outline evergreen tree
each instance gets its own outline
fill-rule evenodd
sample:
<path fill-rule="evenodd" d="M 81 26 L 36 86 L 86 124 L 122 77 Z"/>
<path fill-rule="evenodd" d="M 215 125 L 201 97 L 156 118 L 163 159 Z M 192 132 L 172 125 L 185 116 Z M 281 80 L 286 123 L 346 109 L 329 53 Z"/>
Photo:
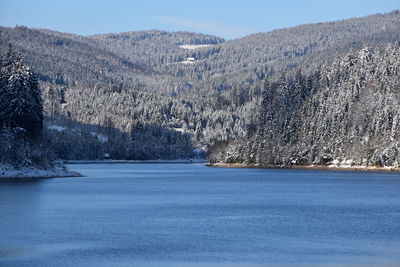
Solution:
<path fill-rule="evenodd" d="M 43 107 L 41 94 L 36 77 L 30 69 L 25 66 L 21 54 L 15 54 L 10 47 L 1 69 L 0 84 L 0 120 L 4 126 L 13 128 L 18 127 L 24 128 L 29 136 L 35 137 L 39 134 L 43 127 Z"/>

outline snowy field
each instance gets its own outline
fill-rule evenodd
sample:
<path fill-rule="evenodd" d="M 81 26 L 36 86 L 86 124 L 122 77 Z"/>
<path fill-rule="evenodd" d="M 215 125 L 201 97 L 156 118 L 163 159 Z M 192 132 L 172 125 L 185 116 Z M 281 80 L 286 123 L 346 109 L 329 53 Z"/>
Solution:
<path fill-rule="evenodd" d="M 200 45 L 181 45 L 178 47 L 185 49 L 192 50 L 197 49 L 204 48 L 212 46 L 212 44 L 202 44 Z"/>

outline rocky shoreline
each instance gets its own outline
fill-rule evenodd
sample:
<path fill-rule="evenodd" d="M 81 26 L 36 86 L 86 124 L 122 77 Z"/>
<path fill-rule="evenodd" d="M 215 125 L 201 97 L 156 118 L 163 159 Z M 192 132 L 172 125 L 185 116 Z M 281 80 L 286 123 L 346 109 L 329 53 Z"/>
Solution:
<path fill-rule="evenodd" d="M 17 169 L 10 165 L 2 164 L 0 166 L 0 180 L 17 180 L 32 179 L 55 178 L 81 177 L 83 177 L 83 175 L 77 172 L 70 170 L 63 165 L 57 164 L 52 168 L 46 169 L 41 169 L 33 167 L 23 167 Z"/>
<path fill-rule="evenodd" d="M 205 166 L 211 167 L 234 168 L 250 168 L 273 169 L 292 169 L 315 170 L 331 170 L 354 171 L 375 171 L 396 172 L 400 172 L 400 167 L 386 166 L 380 167 L 382 166 L 372 166 L 352 165 L 354 166 L 346 165 L 333 165 L 335 164 L 327 165 L 314 164 L 312 165 L 284 165 L 266 166 L 268 167 L 263 166 L 259 166 L 254 164 L 234 163 L 225 163 L 220 162 L 216 163 L 209 163 Z"/>

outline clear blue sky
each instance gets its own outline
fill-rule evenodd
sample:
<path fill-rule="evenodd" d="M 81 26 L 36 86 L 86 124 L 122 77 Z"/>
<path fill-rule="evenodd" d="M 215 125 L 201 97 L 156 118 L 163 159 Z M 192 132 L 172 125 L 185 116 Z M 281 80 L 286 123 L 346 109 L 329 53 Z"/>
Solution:
<path fill-rule="evenodd" d="M 259 32 L 264 32 L 279 28 L 309 23 L 329 21 L 386 12 L 396 9 L 400 9 L 400 0 L 280 0 L 274 1 L 264 0 L 232 0 L 228 1 L 216 0 L 198 0 L 194 1 L 166 0 L 111 0 L 107 1 L 96 0 L 0 0 L 0 26 L 10 26 L 21 25 L 38 28 L 45 28 L 65 32 L 87 35 L 98 33 L 120 32 L 136 30 L 159 29 L 171 31 L 183 30 L 213 34 L 229 39 L 241 37 L 248 34 Z"/>

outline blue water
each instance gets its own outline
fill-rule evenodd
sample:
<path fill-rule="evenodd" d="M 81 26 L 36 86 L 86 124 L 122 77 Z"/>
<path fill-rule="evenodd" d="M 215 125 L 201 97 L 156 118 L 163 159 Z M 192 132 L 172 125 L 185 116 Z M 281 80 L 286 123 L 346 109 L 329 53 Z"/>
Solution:
<path fill-rule="evenodd" d="M 0 266 L 227 266 L 278 265 L 323 266 L 336 264 L 358 266 L 400 266 L 400 173 L 290 170 L 234 169 L 210 168 L 197 164 L 140 164 L 90 165 L 73 165 L 69 167 L 88 176 L 81 178 L 59 178 L 34 181 L 0 182 Z"/>

